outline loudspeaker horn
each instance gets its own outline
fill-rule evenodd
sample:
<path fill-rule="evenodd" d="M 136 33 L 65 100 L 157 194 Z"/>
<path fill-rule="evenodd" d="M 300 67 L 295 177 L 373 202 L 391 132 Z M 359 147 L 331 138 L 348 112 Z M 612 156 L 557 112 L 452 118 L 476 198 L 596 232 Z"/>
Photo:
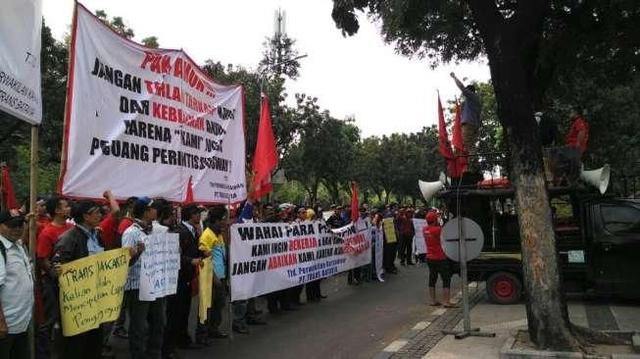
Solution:
<path fill-rule="evenodd" d="M 598 169 L 585 171 L 583 167 L 581 171 L 580 177 L 583 181 L 599 189 L 600 193 L 603 194 L 605 193 L 608 187 L 610 178 L 610 167 L 607 163 L 604 166 Z"/>
<path fill-rule="evenodd" d="M 429 202 L 434 195 L 440 190 L 444 188 L 444 184 L 442 180 L 431 182 L 427 182 L 419 180 L 418 184 L 421 192 L 426 202 Z"/>

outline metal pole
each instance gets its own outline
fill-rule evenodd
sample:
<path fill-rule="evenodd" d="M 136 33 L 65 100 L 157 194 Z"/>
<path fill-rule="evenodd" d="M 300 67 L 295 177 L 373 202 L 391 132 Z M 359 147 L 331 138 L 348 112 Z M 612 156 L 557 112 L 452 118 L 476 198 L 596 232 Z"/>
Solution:
<path fill-rule="evenodd" d="M 230 200 L 228 197 L 227 210 L 227 220 L 228 230 L 227 232 L 229 244 L 229 250 L 227 256 L 227 267 L 229 275 L 228 278 L 229 295 L 228 306 L 228 331 L 230 340 L 234 340 L 233 325 L 233 304 L 231 300 L 232 277 L 231 262 L 231 226 L 230 219 Z"/>
<path fill-rule="evenodd" d="M 467 275 L 467 257 L 466 240 L 463 221 L 464 219 L 460 214 L 460 210 L 458 206 L 458 213 L 459 249 L 461 272 L 463 308 L 463 326 L 465 332 L 470 332 L 471 330 L 469 306 L 468 290 Z"/>
<path fill-rule="evenodd" d="M 29 228 L 29 249 L 32 266 L 32 277 L 35 284 L 36 272 L 36 257 L 35 253 L 36 247 L 36 219 L 37 213 L 36 209 L 37 187 L 37 174 L 38 152 L 38 126 L 31 126 L 31 142 L 30 165 L 30 196 L 29 205 L 30 209 Z M 28 333 L 31 352 L 30 353 L 30 358 L 35 359 L 35 301 L 32 310 L 32 319 L 29 328 L 29 333 Z"/>

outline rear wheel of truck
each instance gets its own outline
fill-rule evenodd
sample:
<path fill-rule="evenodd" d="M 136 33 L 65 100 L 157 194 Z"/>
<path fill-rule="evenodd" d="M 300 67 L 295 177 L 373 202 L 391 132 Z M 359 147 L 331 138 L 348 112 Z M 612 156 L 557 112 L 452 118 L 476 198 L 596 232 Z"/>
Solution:
<path fill-rule="evenodd" d="M 491 302 L 498 304 L 514 304 L 519 300 L 522 294 L 522 282 L 516 275 L 506 272 L 498 272 L 491 275 L 486 282 L 486 288 L 488 296 Z"/>

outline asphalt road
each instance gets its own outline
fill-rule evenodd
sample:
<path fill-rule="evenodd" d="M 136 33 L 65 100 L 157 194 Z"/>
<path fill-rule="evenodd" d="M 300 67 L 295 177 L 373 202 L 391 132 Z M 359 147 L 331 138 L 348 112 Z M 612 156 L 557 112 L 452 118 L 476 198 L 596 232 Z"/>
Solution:
<path fill-rule="evenodd" d="M 349 358 L 371 358 L 429 314 L 434 308 L 427 305 L 426 283 L 428 271 L 425 265 L 399 267 L 398 275 L 388 275 L 384 283 L 374 281 L 355 286 L 348 286 L 346 273 L 322 281 L 322 292 L 329 296 L 320 303 L 304 304 L 299 310 L 271 315 L 266 311 L 266 301 L 259 299 L 258 305 L 264 312 L 263 316 L 268 325 L 250 327 L 250 335 L 235 334 L 234 339 L 215 339 L 210 347 L 201 349 L 180 351 L 181 358 L 191 359 L 202 358 L 230 359 L 255 358 L 274 359 L 299 358 L 308 359 Z M 114 338 L 111 343 L 118 358 L 128 358 L 128 341 Z M 192 338 L 196 322 L 197 298 L 194 298 L 190 323 Z M 229 332 L 226 307 L 222 331 Z M 459 289 L 459 276 L 453 276 L 452 286 Z"/>
<path fill-rule="evenodd" d="M 268 324 L 264 326 L 250 326 L 251 332 L 248 336 L 236 334 L 234 340 L 222 339 L 215 340 L 210 348 L 180 352 L 184 358 L 302 358 L 306 359 L 323 358 L 370 358 L 411 327 L 433 309 L 426 304 L 426 284 L 427 268 L 420 266 L 399 267 L 399 275 L 389 275 L 384 283 L 374 282 L 364 283 L 358 286 L 348 286 L 345 273 L 322 282 L 323 293 L 330 297 L 319 303 L 306 304 L 297 311 L 274 315 L 266 314 L 265 318 Z M 266 309 L 263 301 L 261 306 Z"/>

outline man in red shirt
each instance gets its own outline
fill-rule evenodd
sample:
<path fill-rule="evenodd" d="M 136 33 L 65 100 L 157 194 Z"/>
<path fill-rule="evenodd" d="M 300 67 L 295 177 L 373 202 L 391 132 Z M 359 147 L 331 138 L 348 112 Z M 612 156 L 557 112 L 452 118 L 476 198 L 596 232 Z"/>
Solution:
<path fill-rule="evenodd" d="M 439 274 L 443 284 L 443 292 L 444 306 L 448 308 L 456 307 L 450 300 L 450 285 L 452 273 L 450 264 L 441 246 L 441 228 L 438 219 L 437 213 L 433 211 L 429 211 L 426 216 L 427 224 L 423 229 L 423 234 L 425 239 L 427 250 L 427 263 L 429 270 L 429 279 L 428 283 L 429 287 L 430 305 L 435 306 L 442 305 L 436 299 L 436 294 L 435 287 Z"/>
<path fill-rule="evenodd" d="M 47 358 L 51 356 L 50 340 L 53 328 L 59 316 L 58 303 L 58 293 L 56 276 L 52 274 L 53 270 L 50 260 L 54 253 L 54 246 L 62 234 L 74 226 L 67 222 L 70 212 L 70 207 L 67 200 L 61 197 L 53 196 L 46 201 L 45 206 L 51 220 L 48 224 L 44 225 L 37 237 L 37 247 L 36 251 L 37 257 L 37 269 L 38 279 L 37 286 L 41 293 L 41 308 L 43 316 L 42 321 L 38 323 L 38 329 L 36 345 L 38 357 Z"/>
<path fill-rule="evenodd" d="M 589 126 L 580 109 L 574 108 L 570 114 L 571 120 L 571 125 L 566 137 L 565 141 L 567 146 L 577 149 L 581 158 L 586 150 L 589 136 Z"/>
<path fill-rule="evenodd" d="M 113 249 L 121 247 L 121 243 L 116 240 L 116 235 L 118 223 L 121 213 L 119 205 L 112 194 L 110 190 L 104 192 L 103 196 L 108 202 L 108 209 L 105 216 L 101 222 L 99 227 L 104 249 L 107 250 Z"/>

